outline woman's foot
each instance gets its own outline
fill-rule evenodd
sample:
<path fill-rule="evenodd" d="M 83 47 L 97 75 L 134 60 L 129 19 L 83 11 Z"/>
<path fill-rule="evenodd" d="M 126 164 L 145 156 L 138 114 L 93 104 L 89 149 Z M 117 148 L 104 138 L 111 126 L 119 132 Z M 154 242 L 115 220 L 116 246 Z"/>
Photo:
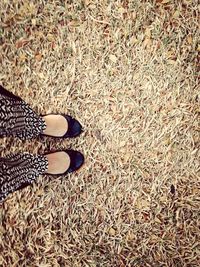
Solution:
<path fill-rule="evenodd" d="M 75 137 L 79 135 L 82 131 L 82 127 L 80 123 L 75 119 L 68 115 L 52 114 L 44 116 L 43 115 L 43 120 L 44 118 L 46 124 L 46 128 L 43 133 L 43 135 L 45 135 L 53 137 L 60 137 L 64 138 L 71 137 Z"/>
<path fill-rule="evenodd" d="M 67 151 L 62 151 L 54 152 L 44 155 L 47 157 L 48 161 L 48 168 L 46 172 L 48 174 L 56 175 L 59 174 L 59 175 L 68 173 L 73 172 L 77 170 L 83 165 L 84 161 L 84 156 L 80 152 L 72 150 L 65 150 Z"/>
<path fill-rule="evenodd" d="M 54 174 L 65 173 L 68 169 L 70 165 L 70 158 L 68 154 L 63 151 L 61 151 L 59 152 L 51 153 L 46 155 L 46 156 L 48 160 L 48 168 L 46 172 L 49 174 Z"/>
<path fill-rule="evenodd" d="M 54 136 L 57 137 L 61 137 L 65 135 L 67 133 L 68 129 L 68 121 L 61 115 L 57 115 L 51 114 L 43 117 L 43 118 L 45 121 L 47 127 L 46 128 L 43 133 L 46 135 Z"/>

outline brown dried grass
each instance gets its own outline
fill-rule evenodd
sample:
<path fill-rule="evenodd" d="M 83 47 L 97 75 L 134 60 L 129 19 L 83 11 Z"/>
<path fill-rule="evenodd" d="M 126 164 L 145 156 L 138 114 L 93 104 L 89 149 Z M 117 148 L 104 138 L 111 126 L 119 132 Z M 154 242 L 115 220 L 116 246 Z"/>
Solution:
<path fill-rule="evenodd" d="M 200 192 L 199 107 L 200 97 L 198 83 L 198 53 L 200 49 L 199 43 L 198 12 L 199 8 L 197 0 L 172 1 L 168 0 L 146 1 L 133 0 L 119 1 L 98 0 L 56 1 L 0 0 L 0 81 L 6 88 L 22 97 L 39 113 L 58 112 L 70 113 L 80 120 L 85 128 L 84 134 L 76 140 L 58 141 L 46 138 L 24 143 L 18 140 L 1 139 L 1 155 L 12 152 L 27 151 L 34 153 L 42 153 L 54 148 L 72 147 L 83 151 L 86 157 L 86 163 L 80 172 L 69 176 L 54 180 L 49 177 L 41 177 L 36 185 L 13 194 L 1 207 L 1 215 L 0 266 L 32 266 L 36 267 L 63 266 L 118 267 L 131 266 L 144 267 L 149 266 L 196 267 L 200 265 L 200 251 L 199 210 Z"/>

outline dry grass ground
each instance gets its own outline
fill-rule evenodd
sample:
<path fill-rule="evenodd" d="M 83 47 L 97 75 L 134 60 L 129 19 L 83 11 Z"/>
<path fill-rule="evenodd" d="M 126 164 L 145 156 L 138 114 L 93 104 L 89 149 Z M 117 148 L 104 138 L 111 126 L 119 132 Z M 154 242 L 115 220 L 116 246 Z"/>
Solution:
<path fill-rule="evenodd" d="M 0 229 L 1 233 L 0 246 L 0 267 L 55 267 L 59 266 L 80 267 L 198 267 L 200 263 L 200 223 L 199 219 L 200 189 L 200 155 L 199 116 L 200 92 L 198 86 L 198 53 L 200 49 L 198 42 L 198 0 L 171 1 L 167 0 L 148 1 L 130 0 L 121 1 L 107 0 L 79 0 L 75 1 L 43 0 L 0 0 L 0 82 L 9 90 L 25 99 L 39 113 L 60 112 L 72 114 L 84 125 L 85 131 L 79 139 L 60 141 L 46 138 L 29 142 L 7 139 L 1 139 L 1 156 L 11 152 L 28 151 L 32 153 L 42 153 L 51 149 L 67 147 L 77 148 L 86 155 L 86 163 L 79 173 L 53 180 L 49 177 L 40 177 L 37 184 L 15 193 L 1 206 Z"/>

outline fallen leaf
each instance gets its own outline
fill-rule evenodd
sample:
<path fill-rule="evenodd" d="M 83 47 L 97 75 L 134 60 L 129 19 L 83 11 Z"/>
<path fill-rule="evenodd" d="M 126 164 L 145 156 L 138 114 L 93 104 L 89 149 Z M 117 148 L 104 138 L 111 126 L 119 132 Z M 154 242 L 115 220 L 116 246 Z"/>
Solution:
<path fill-rule="evenodd" d="M 151 30 L 148 28 L 146 28 L 145 33 L 145 37 L 146 35 L 149 39 L 151 36 Z"/>
<path fill-rule="evenodd" d="M 170 58 L 174 58 L 175 56 L 175 54 L 173 50 L 169 50 L 168 52 L 167 50 L 167 57 Z"/>
<path fill-rule="evenodd" d="M 173 15 L 174 18 L 178 18 L 180 14 L 180 11 L 176 10 Z"/>
<path fill-rule="evenodd" d="M 126 10 L 122 7 L 121 6 L 118 10 L 118 12 L 122 14 L 126 12 Z"/>
<path fill-rule="evenodd" d="M 111 54 L 109 57 L 112 62 L 116 63 L 117 61 L 117 57 L 115 55 Z"/>
<path fill-rule="evenodd" d="M 52 42 L 53 40 L 54 42 L 54 36 L 51 34 L 47 34 L 47 37 L 48 41 Z"/>
<path fill-rule="evenodd" d="M 193 41 L 192 37 L 189 35 L 187 38 L 187 42 L 191 45 Z"/>
<path fill-rule="evenodd" d="M 164 195 L 159 198 L 160 202 L 166 203 L 168 200 L 167 201 L 167 196 Z"/>
<path fill-rule="evenodd" d="M 79 27 L 80 26 L 80 22 L 77 20 L 73 20 L 69 22 L 68 25 L 68 26 L 73 27 Z"/>
<path fill-rule="evenodd" d="M 135 235 L 131 232 L 128 232 L 128 233 L 126 237 L 128 241 L 132 241 L 132 240 L 136 239 Z"/>
<path fill-rule="evenodd" d="M 153 234 L 152 236 L 151 234 L 151 241 L 158 241 L 159 239 L 159 237 Z"/>
<path fill-rule="evenodd" d="M 169 59 L 169 60 L 166 61 L 171 65 L 174 65 L 176 62 L 176 60 Z"/>
<path fill-rule="evenodd" d="M 114 236 L 116 232 L 115 229 L 111 228 L 109 230 L 109 234 L 113 236 Z"/>
<path fill-rule="evenodd" d="M 143 45 L 146 49 L 146 47 L 151 45 L 151 43 L 152 43 L 150 38 L 145 38 L 144 42 L 143 40 Z"/>
<path fill-rule="evenodd" d="M 41 61 L 42 57 L 42 54 L 37 54 L 36 53 L 35 58 L 37 61 Z"/>
<path fill-rule="evenodd" d="M 148 201 L 145 199 L 140 199 L 137 201 L 137 205 L 138 209 L 149 209 L 150 205 L 149 201 Z"/>
<path fill-rule="evenodd" d="M 119 144 L 120 147 L 124 147 L 127 143 L 126 141 L 121 141 Z"/>
<path fill-rule="evenodd" d="M 35 14 L 37 11 L 37 9 L 35 5 L 31 2 L 29 5 L 29 11 L 31 14 Z"/>
<path fill-rule="evenodd" d="M 132 12 L 131 15 L 131 19 L 134 20 L 135 20 L 137 15 L 136 12 Z"/>
<path fill-rule="evenodd" d="M 36 26 L 36 19 L 34 17 L 31 21 L 32 25 L 35 26 Z"/>
<path fill-rule="evenodd" d="M 164 0 L 160 3 L 165 4 L 166 4 L 172 1 L 170 0 Z"/>
<path fill-rule="evenodd" d="M 183 2 L 186 6 L 187 5 L 192 3 L 192 0 L 183 0 Z"/>
<path fill-rule="evenodd" d="M 89 7 L 89 9 L 93 10 L 97 8 L 95 4 L 90 4 Z"/>
<path fill-rule="evenodd" d="M 155 217 L 155 222 L 160 223 L 161 223 L 161 220 L 157 217 Z"/>
<path fill-rule="evenodd" d="M 44 79 L 45 77 L 43 73 L 38 73 L 38 77 L 41 79 Z"/>
<path fill-rule="evenodd" d="M 17 41 L 15 45 L 17 49 L 18 47 L 18 49 L 28 44 L 29 40 L 25 39 L 21 39 Z"/>
<path fill-rule="evenodd" d="M 87 6 L 91 4 L 90 3 L 93 1 L 89 0 L 84 0 L 84 4 Z"/>
<path fill-rule="evenodd" d="M 23 60 L 24 62 L 26 58 L 26 54 L 22 53 L 19 55 L 19 60 L 23 62 Z"/>
<path fill-rule="evenodd" d="M 139 41 L 137 39 L 134 35 L 133 38 L 132 36 L 130 40 L 131 44 L 135 45 L 133 44 L 135 44 Z"/>

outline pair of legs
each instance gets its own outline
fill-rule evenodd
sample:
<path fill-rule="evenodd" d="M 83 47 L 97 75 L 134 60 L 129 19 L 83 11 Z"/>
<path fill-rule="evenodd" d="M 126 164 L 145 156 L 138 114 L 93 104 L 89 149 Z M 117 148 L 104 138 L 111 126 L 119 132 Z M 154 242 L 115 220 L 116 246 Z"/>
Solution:
<path fill-rule="evenodd" d="M 0 87 L 0 137 L 17 137 L 23 140 L 36 138 L 40 135 L 45 135 L 59 138 L 74 137 L 81 133 L 81 126 L 78 121 L 66 115 L 55 115 L 55 114 L 43 116 L 39 116 L 32 110 L 28 104 L 24 102 L 21 98 L 12 94 L 1 86 Z M 83 156 L 80 152 L 71 150 L 67 150 L 41 155 L 33 155 L 29 153 L 21 153 L 9 155 L 5 157 L 0 157 L 0 203 L 11 193 L 26 186 L 31 184 L 36 181 L 39 175 L 46 173 L 54 175 L 71 172 L 77 169 L 82 165 L 84 160 Z"/>

